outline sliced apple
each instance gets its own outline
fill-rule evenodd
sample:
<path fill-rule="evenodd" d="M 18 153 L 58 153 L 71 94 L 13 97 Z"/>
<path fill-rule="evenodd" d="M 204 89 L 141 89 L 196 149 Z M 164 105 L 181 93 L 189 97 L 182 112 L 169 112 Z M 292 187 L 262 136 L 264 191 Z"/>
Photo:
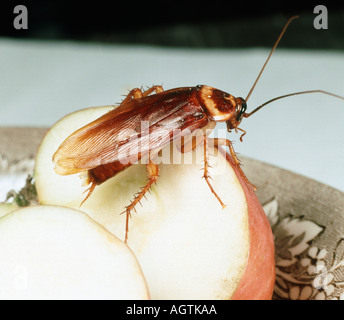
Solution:
<path fill-rule="evenodd" d="M 148 299 L 149 297 L 145 281 L 136 258 L 127 246 L 84 213 L 77 210 L 55 206 L 32 206 L 19 209 L 2 217 L 0 221 L 0 299 Z"/>
<path fill-rule="evenodd" d="M 1 217 L 19 208 L 15 203 L 6 203 L 2 202 L 1 204 L 0 202 L 0 217 Z"/>
<path fill-rule="evenodd" d="M 161 164 L 158 182 L 152 187 L 151 192 L 133 214 L 131 219 L 128 244 L 137 257 L 147 281 L 152 299 L 271 299 L 274 281 L 274 247 L 272 233 L 264 212 L 256 196 L 233 165 L 230 159 L 221 153 L 214 153 L 210 158 L 212 182 L 214 188 L 227 206 L 223 210 L 202 177 L 203 160 L 193 164 Z M 81 186 L 81 181 L 78 175 L 60 176 L 53 170 L 52 156 L 64 139 L 71 133 L 108 111 L 109 107 L 84 109 L 65 117 L 52 127 L 43 140 L 37 154 L 35 172 L 36 185 L 39 201 L 44 204 L 55 204 L 78 208 L 85 196 L 84 192 L 86 188 Z M 120 215 L 136 193 L 146 182 L 145 165 L 134 165 L 97 187 L 89 199 L 83 204 L 82 209 L 120 239 L 124 239 L 125 229 L 125 215 Z M 179 152 L 172 146 L 166 146 L 162 154 L 169 154 Z M 203 159 L 203 149 L 194 150 L 194 158 Z M 191 157 L 189 152 L 185 157 Z"/>

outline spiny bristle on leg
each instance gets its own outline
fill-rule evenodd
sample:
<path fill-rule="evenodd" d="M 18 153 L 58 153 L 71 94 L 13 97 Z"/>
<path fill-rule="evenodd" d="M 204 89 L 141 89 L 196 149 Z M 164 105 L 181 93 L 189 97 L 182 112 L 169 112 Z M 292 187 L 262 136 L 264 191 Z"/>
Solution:
<path fill-rule="evenodd" d="M 207 154 L 207 142 L 206 142 L 208 138 L 205 135 L 204 140 L 205 138 L 204 147 L 204 169 L 203 167 L 204 172 L 203 177 L 208 185 L 211 191 L 215 196 L 216 198 L 220 203 L 222 207 L 223 210 L 226 206 L 218 195 L 213 188 L 209 180 L 213 180 L 209 174 L 208 169 L 212 167 L 209 164 Z"/>
<path fill-rule="evenodd" d="M 96 186 L 97 185 L 93 182 L 92 182 L 90 187 L 83 192 L 83 193 L 88 192 L 85 198 L 81 203 L 79 207 L 79 209 L 90 196 L 93 192 Z"/>
<path fill-rule="evenodd" d="M 126 208 L 126 210 L 122 213 L 126 212 L 126 221 L 125 238 L 125 242 L 126 244 L 128 239 L 129 223 L 129 219 L 131 216 L 131 210 L 135 210 L 136 213 L 136 206 L 139 202 L 140 203 L 142 207 L 141 201 L 144 196 L 146 199 L 146 193 L 149 192 L 152 185 L 157 182 L 159 170 L 158 165 L 155 164 L 150 160 L 149 164 L 146 166 L 149 177 L 148 178 L 147 184 L 140 189 L 140 191 L 135 194 L 134 198 L 131 202 Z"/>

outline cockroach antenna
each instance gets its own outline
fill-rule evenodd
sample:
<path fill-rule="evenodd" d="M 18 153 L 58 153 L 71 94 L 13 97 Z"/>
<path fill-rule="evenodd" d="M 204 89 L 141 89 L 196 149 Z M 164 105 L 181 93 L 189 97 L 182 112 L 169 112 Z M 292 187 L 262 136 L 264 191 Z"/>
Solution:
<path fill-rule="evenodd" d="M 300 17 L 298 16 L 292 16 L 287 22 L 279 36 L 273 47 L 260 72 L 257 77 L 248 94 L 245 100 L 247 102 L 256 86 L 263 72 L 271 57 L 278 45 L 280 41 L 288 27 L 291 22 L 296 19 Z"/>
<path fill-rule="evenodd" d="M 328 95 L 344 100 L 344 97 L 333 93 L 322 90 L 308 90 L 306 91 L 296 92 L 276 97 L 264 103 L 253 110 L 252 112 L 243 114 L 243 117 L 247 118 L 249 117 L 268 104 L 269 104 L 277 100 L 292 96 L 304 94 L 313 93 L 320 93 Z"/>
<path fill-rule="evenodd" d="M 344 97 L 327 91 L 321 90 L 306 90 L 308 91 L 304 91 L 296 92 L 279 96 L 269 100 L 256 108 L 251 112 L 249 113 L 245 113 L 244 112 L 243 117 L 247 118 L 249 117 L 268 104 L 269 104 L 277 100 L 292 96 L 304 94 L 315 93 L 320 93 L 332 96 L 344 100 Z M 284 34 L 288 27 L 291 22 L 296 19 L 300 17 L 298 16 L 292 16 L 287 22 L 274 45 L 260 72 L 257 77 L 247 96 L 245 100 L 247 102 L 256 86 L 266 66 Z"/>

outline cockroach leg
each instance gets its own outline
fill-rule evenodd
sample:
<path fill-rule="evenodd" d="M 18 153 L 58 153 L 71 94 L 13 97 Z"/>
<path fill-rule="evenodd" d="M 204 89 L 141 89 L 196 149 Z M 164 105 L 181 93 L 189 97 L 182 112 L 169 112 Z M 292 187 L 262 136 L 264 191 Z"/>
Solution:
<path fill-rule="evenodd" d="M 238 127 L 236 129 L 236 133 L 238 129 L 239 130 L 242 132 L 243 132 L 240 137 L 241 138 L 239 138 L 241 142 L 243 142 L 243 138 L 246 134 L 247 132 L 244 130 Z"/>
<path fill-rule="evenodd" d="M 155 85 L 145 91 L 140 90 L 142 89 L 136 88 L 132 89 L 126 97 L 122 102 L 121 104 L 125 104 L 132 100 L 133 100 L 148 96 L 150 94 L 154 91 L 156 92 L 154 93 L 159 93 L 164 91 L 161 85 Z"/>
<path fill-rule="evenodd" d="M 180 141 L 176 141 L 176 146 L 178 151 L 184 154 L 192 151 L 199 145 L 203 142 L 203 139 L 198 139 L 194 136 L 191 136 L 191 139 L 183 136 Z"/>
<path fill-rule="evenodd" d="M 141 90 L 142 89 L 136 88 L 134 88 L 134 90 L 133 88 L 122 102 L 121 104 L 125 104 L 132 100 L 140 98 L 144 95 L 143 94 Z"/>
<path fill-rule="evenodd" d="M 129 220 L 131 215 L 131 211 L 136 209 L 135 208 L 135 207 L 141 200 L 150 189 L 153 184 L 157 181 L 159 174 L 159 168 L 157 164 L 156 164 L 150 159 L 148 164 L 146 166 L 148 174 L 148 179 L 147 184 L 143 187 L 141 189 L 135 196 L 131 203 L 127 206 L 125 211 L 126 213 L 126 220 L 125 239 L 125 243 L 126 243 L 128 239 L 129 225 Z"/>
<path fill-rule="evenodd" d="M 81 203 L 79 207 L 80 209 L 81 207 L 88 198 L 90 197 L 94 190 L 97 184 L 96 185 L 95 181 L 91 180 L 89 183 L 90 185 L 91 186 L 82 193 L 86 193 L 87 191 L 87 194 L 83 201 Z"/>
<path fill-rule="evenodd" d="M 208 170 L 210 166 L 208 161 L 207 152 L 207 144 L 208 138 L 205 134 L 204 139 L 204 172 L 203 177 L 208 185 L 211 191 L 215 196 L 216 198 L 220 203 L 222 207 L 223 208 L 227 207 L 226 206 L 218 195 L 213 188 L 209 180 L 211 179 L 210 175 Z"/>
<path fill-rule="evenodd" d="M 154 85 L 156 86 L 153 86 L 142 93 L 143 98 L 144 97 L 147 96 L 154 91 L 155 91 L 156 94 L 160 93 L 164 91 L 163 87 L 159 85 Z"/>
<path fill-rule="evenodd" d="M 208 131 L 208 129 L 211 130 L 215 127 L 216 123 L 212 122 L 201 131 L 197 131 L 196 135 L 194 133 L 190 135 L 185 135 L 181 137 L 180 141 L 176 140 L 176 146 L 178 151 L 182 153 L 186 153 L 194 150 L 197 146 L 201 145 L 204 141 L 204 137 Z"/>
<path fill-rule="evenodd" d="M 177 145 L 178 150 L 182 153 L 184 153 L 189 152 L 193 150 L 198 146 L 203 143 L 204 149 L 204 158 L 203 177 L 208 185 L 211 191 L 215 196 L 216 198 L 220 203 L 222 207 L 223 208 L 227 207 L 226 206 L 218 195 L 213 188 L 210 182 L 211 178 L 212 179 L 209 173 L 209 169 L 210 167 L 207 155 L 207 142 L 209 138 L 205 135 L 203 136 L 192 136 L 190 140 L 186 138 L 181 141 L 180 145 Z"/>
<path fill-rule="evenodd" d="M 236 155 L 236 153 L 234 149 L 231 141 L 227 139 L 221 138 L 212 138 L 212 142 L 215 147 L 217 148 L 221 146 L 224 146 L 229 148 L 231 158 L 233 161 L 235 165 L 240 172 L 241 176 L 244 178 L 245 182 L 249 185 L 255 190 L 257 190 L 256 186 L 252 184 L 246 176 L 241 168 L 241 164 L 239 160 Z"/>

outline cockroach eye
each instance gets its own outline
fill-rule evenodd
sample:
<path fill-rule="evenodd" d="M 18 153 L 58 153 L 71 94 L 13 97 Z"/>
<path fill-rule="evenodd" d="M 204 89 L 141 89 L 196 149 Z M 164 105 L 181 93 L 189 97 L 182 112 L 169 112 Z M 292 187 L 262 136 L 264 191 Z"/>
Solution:
<path fill-rule="evenodd" d="M 239 105 L 236 106 L 240 108 L 241 109 L 237 111 L 239 111 L 236 118 L 237 121 L 241 121 L 240 120 L 245 112 L 247 108 L 247 105 L 245 101 L 243 99 L 243 102 Z"/>

